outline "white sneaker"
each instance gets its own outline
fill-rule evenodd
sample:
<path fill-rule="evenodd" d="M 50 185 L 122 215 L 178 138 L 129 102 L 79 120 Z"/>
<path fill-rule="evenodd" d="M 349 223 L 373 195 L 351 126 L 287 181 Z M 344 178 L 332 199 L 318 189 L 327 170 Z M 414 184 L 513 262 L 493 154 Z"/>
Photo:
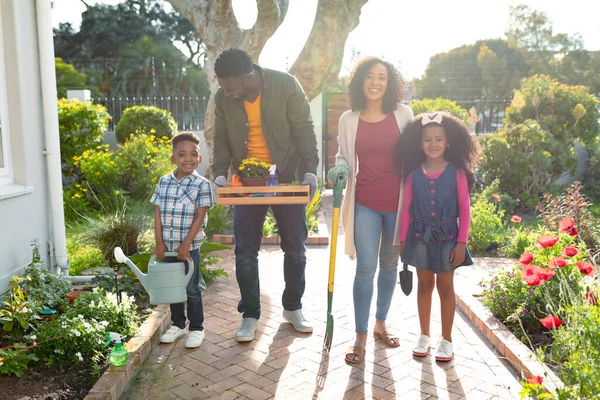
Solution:
<path fill-rule="evenodd" d="M 436 361 L 451 361 L 453 357 L 453 344 L 450 342 L 446 340 L 442 340 L 442 341 L 439 346 L 436 355 Z"/>
<path fill-rule="evenodd" d="M 163 343 L 172 343 L 176 341 L 182 337 L 186 335 L 186 330 L 173 325 L 160 337 L 160 342 Z"/>
<path fill-rule="evenodd" d="M 417 344 L 416 345 L 413 349 L 412 351 L 414 356 L 420 357 L 424 357 L 428 355 L 429 354 L 430 346 L 430 337 L 426 335 L 422 335 L 418 340 Z"/>
<path fill-rule="evenodd" d="M 204 330 L 200 331 L 195 330 L 190 332 L 186 341 L 185 346 L 187 348 L 195 348 L 200 347 L 205 337 L 205 332 Z"/>
<path fill-rule="evenodd" d="M 236 341 L 241 342 L 245 342 L 254 340 L 254 337 L 257 325 L 257 319 L 250 317 L 246 317 L 248 318 L 243 318 L 242 323 L 235 335 Z"/>
<path fill-rule="evenodd" d="M 293 311 L 283 310 L 283 316 L 285 320 L 291 323 L 298 332 L 309 333 L 313 332 L 313 328 L 311 324 L 307 321 L 305 317 L 303 316 L 302 309 L 297 310 Z"/>

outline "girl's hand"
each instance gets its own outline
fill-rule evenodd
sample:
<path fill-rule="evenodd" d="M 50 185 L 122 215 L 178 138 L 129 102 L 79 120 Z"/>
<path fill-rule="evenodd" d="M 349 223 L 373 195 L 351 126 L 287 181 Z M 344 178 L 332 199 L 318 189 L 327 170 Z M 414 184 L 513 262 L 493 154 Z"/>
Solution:
<path fill-rule="evenodd" d="M 403 253 L 405 244 L 405 242 L 400 242 L 400 249 L 399 256 L 401 257 Z"/>
<path fill-rule="evenodd" d="M 453 249 L 450 256 L 450 261 L 454 267 L 456 267 L 460 265 L 465 261 L 466 245 L 465 243 L 459 242 L 458 242 Z"/>
<path fill-rule="evenodd" d="M 168 249 L 166 245 L 164 244 L 160 245 L 157 245 L 156 250 L 156 256 L 157 260 L 163 260 L 164 258 L 164 253 L 169 250 Z"/>

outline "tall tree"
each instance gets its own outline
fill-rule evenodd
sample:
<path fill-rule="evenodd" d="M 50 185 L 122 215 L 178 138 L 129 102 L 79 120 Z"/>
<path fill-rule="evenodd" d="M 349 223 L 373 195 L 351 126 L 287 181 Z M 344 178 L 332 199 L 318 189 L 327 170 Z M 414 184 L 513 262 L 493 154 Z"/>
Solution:
<path fill-rule="evenodd" d="M 446 53 L 440 53 L 431 57 L 429 64 L 422 78 L 416 80 L 417 97 L 424 98 L 442 97 L 454 100 L 469 99 L 482 96 L 506 97 L 510 95 L 512 90 L 517 87 L 520 79 L 527 76 L 529 68 L 524 61 L 523 55 L 518 51 L 512 48 L 504 41 L 500 39 L 479 41 L 472 45 L 466 45 L 453 49 Z"/>
<path fill-rule="evenodd" d="M 213 94 L 216 90 L 217 84 L 213 69 L 216 58 L 221 51 L 234 47 L 244 49 L 257 61 L 266 42 L 275 32 L 286 16 L 289 0 L 256 0 L 258 13 L 254 26 L 246 30 L 241 29 L 235 17 L 231 0 L 168 0 L 171 5 L 196 28 L 196 32 L 203 42 L 206 48 L 204 71 Z M 362 6 L 369 0 L 318 0 L 317 10 L 312 29 L 303 49 L 289 71 L 298 78 L 309 99 L 314 97 L 331 82 L 336 79 L 340 71 L 345 43 L 348 35 L 358 24 Z M 205 121 L 205 136 L 208 144 L 211 148 L 214 129 L 214 103 L 211 95 Z"/>

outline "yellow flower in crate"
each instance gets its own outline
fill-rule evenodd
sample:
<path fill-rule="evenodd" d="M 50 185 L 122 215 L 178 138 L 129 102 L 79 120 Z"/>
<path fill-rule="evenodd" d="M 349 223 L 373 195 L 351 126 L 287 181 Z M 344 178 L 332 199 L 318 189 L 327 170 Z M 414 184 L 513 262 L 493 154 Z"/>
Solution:
<path fill-rule="evenodd" d="M 239 176 L 243 178 L 265 178 L 269 176 L 269 170 L 270 164 L 263 162 L 256 158 L 252 157 L 243 160 L 238 169 Z"/>

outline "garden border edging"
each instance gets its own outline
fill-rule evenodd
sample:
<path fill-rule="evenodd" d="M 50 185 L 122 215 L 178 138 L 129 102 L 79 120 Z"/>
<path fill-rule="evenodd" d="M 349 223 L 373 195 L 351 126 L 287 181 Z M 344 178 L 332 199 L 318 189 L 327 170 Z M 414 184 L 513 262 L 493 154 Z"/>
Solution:
<path fill-rule="evenodd" d="M 162 332 L 170 322 L 170 309 L 168 304 L 163 304 L 156 306 L 151 315 L 142 323 L 137 334 L 124 344 L 129 353 L 128 360 L 126 364 L 120 367 L 110 366 L 102 375 L 90 390 L 89 394 L 83 400 L 118 400 L 120 396 L 124 393 L 128 384 L 136 375 L 138 370 L 149 355 L 152 349 L 159 341 Z"/>
<path fill-rule="evenodd" d="M 544 364 L 537 361 L 533 352 L 525 345 L 497 318 L 474 296 L 472 294 L 456 293 L 455 296 L 458 307 L 479 330 L 494 346 L 499 353 L 508 360 L 520 375 L 527 379 L 533 375 L 544 377 L 543 386 L 549 392 L 555 394 L 557 388 L 562 388 L 564 384 L 557 375 Z"/>

